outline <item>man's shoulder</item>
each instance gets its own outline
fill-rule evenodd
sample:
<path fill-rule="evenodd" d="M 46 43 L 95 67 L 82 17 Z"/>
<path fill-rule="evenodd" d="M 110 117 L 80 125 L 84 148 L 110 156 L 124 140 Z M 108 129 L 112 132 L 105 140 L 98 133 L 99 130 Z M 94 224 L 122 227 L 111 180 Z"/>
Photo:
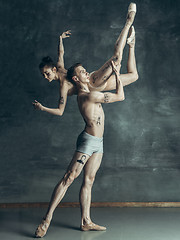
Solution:
<path fill-rule="evenodd" d="M 98 91 L 91 91 L 89 97 L 91 99 L 97 98 L 103 95 L 103 93 Z"/>

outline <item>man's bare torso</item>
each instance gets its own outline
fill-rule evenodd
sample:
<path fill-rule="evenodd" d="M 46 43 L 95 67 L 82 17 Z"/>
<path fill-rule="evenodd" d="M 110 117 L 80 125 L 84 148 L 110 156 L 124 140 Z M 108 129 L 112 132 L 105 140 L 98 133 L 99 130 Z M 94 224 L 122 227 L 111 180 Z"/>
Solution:
<path fill-rule="evenodd" d="M 86 132 L 94 136 L 98 137 L 102 137 L 104 132 L 104 112 L 101 104 L 99 103 L 95 103 L 90 100 L 91 98 L 91 92 L 89 93 L 83 92 L 78 95 L 77 99 L 80 112 L 86 124 L 85 129 Z"/>

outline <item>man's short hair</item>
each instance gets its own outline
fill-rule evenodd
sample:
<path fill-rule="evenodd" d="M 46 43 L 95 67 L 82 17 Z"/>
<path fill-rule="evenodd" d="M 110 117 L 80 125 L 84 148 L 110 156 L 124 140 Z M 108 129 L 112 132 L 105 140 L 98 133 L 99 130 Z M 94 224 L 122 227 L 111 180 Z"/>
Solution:
<path fill-rule="evenodd" d="M 39 65 L 39 69 L 41 70 L 46 66 L 52 68 L 56 67 L 56 65 L 53 61 L 49 56 L 45 56 L 47 57 L 43 57 L 40 64 Z"/>
<path fill-rule="evenodd" d="M 76 75 L 75 71 L 77 67 L 82 66 L 82 64 L 80 63 L 76 63 L 74 64 L 68 69 L 67 74 L 67 78 L 71 83 L 75 85 L 75 83 L 72 78 L 74 78 L 72 77 Z"/>

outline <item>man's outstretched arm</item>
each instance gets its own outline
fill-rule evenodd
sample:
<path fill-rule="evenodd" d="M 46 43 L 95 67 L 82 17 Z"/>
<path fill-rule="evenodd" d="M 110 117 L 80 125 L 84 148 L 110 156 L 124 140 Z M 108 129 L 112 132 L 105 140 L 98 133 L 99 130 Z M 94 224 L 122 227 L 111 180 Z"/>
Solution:
<path fill-rule="evenodd" d="M 54 115 L 62 116 L 64 112 L 67 100 L 68 90 L 68 86 L 65 84 L 64 84 L 61 89 L 60 92 L 60 97 L 59 101 L 58 108 L 49 108 L 44 106 L 36 100 L 32 103 L 35 109 L 36 109 L 47 112 Z"/>
<path fill-rule="evenodd" d="M 58 58 L 57 67 L 59 67 L 64 69 L 64 52 L 63 39 L 69 37 L 70 37 L 71 33 L 69 29 L 68 31 L 62 33 L 59 38 L 59 42 L 58 53 Z"/>

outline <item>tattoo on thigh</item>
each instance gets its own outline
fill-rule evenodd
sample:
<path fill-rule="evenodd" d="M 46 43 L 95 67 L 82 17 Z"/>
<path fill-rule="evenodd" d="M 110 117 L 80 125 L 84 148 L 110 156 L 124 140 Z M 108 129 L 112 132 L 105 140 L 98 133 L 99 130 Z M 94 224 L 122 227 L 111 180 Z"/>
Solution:
<path fill-rule="evenodd" d="M 59 101 L 60 104 L 64 104 L 64 98 L 62 96 Z"/>
<path fill-rule="evenodd" d="M 118 57 L 114 57 L 113 60 L 114 62 L 118 61 Z"/>
<path fill-rule="evenodd" d="M 84 162 L 86 160 L 86 156 L 84 155 L 82 155 L 80 160 L 78 160 L 76 161 L 82 164 L 84 164 L 83 160 Z"/>
<path fill-rule="evenodd" d="M 103 72 L 110 67 L 109 63 L 106 67 L 105 65 L 105 68 L 102 69 L 102 73 Z"/>
<path fill-rule="evenodd" d="M 104 102 L 107 103 L 109 102 L 109 97 L 107 93 L 105 93 L 104 96 Z"/>
<path fill-rule="evenodd" d="M 98 78 L 99 77 L 95 75 L 94 77 L 93 75 L 93 83 L 95 83 L 95 82 Z"/>
<path fill-rule="evenodd" d="M 109 77 L 105 75 L 103 78 L 104 83 L 107 79 Z"/>

